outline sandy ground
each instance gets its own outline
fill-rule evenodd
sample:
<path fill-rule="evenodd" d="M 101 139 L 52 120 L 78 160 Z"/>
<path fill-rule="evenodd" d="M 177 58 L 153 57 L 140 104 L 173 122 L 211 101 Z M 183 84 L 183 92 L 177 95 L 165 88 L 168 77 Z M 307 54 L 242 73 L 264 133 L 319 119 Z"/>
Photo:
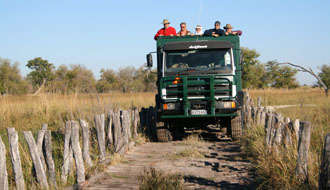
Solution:
<path fill-rule="evenodd" d="M 141 145 L 136 146 L 125 155 L 123 161 L 119 164 L 107 167 L 105 172 L 93 176 L 88 185 L 83 189 L 92 190 L 119 189 L 139 189 L 139 182 L 138 177 L 144 173 L 144 170 L 154 167 L 157 171 L 161 171 L 176 174 L 180 174 L 184 176 L 184 185 L 186 189 L 255 189 L 250 184 L 252 177 L 252 167 L 250 161 L 245 159 L 237 142 L 233 142 L 218 131 L 213 130 L 206 135 L 203 143 L 198 146 L 198 151 L 203 153 L 205 158 L 184 157 L 178 158 L 177 154 L 192 147 L 189 145 L 185 145 L 179 141 L 164 143 L 149 142 Z"/>

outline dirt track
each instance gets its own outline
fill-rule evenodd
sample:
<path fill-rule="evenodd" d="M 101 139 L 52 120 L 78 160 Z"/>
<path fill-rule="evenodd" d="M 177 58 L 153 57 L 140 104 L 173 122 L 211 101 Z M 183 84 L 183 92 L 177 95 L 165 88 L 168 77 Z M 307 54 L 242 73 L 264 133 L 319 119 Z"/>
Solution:
<path fill-rule="evenodd" d="M 138 177 L 142 174 L 144 170 L 153 167 L 158 171 L 163 171 L 175 174 L 179 173 L 183 175 L 185 188 L 190 189 L 251 189 L 251 186 L 248 185 L 251 178 L 251 163 L 242 157 L 242 153 L 238 144 L 223 136 L 218 131 L 214 131 L 211 135 L 208 132 L 206 142 L 199 146 L 198 150 L 204 154 L 205 158 L 191 158 L 186 157 L 178 159 L 177 154 L 191 147 L 188 145 L 184 145 L 179 141 L 164 143 L 159 143 L 149 142 L 135 147 L 126 154 L 123 162 L 117 165 L 108 167 L 104 173 L 94 176 L 93 182 L 89 184 L 85 189 L 92 190 L 119 189 L 138 189 L 139 185 Z"/>

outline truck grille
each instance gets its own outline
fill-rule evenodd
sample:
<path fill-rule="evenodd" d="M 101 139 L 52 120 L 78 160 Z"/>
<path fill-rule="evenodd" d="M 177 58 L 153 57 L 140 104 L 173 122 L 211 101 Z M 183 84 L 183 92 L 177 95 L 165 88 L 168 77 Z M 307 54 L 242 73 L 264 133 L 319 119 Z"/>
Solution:
<path fill-rule="evenodd" d="M 214 97 L 228 97 L 232 95 L 232 83 L 229 79 L 225 78 L 214 78 L 212 84 L 210 76 L 195 77 L 193 76 L 182 76 L 187 78 L 181 80 L 182 83 L 176 84 L 172 84 L 174 78 L 166 78 L 161 81 L 165 86 L 166 92 L 163 96 L 167 99 L 174 99 L 183 98 L 185 93 L 188 99 L 207 99 L 211 98 L 211 95 L 214 94 Z"/>

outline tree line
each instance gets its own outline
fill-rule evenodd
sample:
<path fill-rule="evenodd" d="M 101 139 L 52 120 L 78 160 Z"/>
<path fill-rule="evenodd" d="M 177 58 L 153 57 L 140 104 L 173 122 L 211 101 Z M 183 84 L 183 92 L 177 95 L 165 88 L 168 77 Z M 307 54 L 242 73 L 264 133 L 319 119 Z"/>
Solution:
<path fill-rule="evenodd" d="M 57 68 L 47 60 L 38 57 L 28 61 L 26 65 L 31 71 L 26 77 L 22 77 L 17 63 L 7 59 L 0 58 L 0 94 L 31 94 L 40 92 L 68 94 L 75 93 L 108 93 L 116 91 L 125 93 L 132 92 L 151 92 L 156 90 L 156 76 L 155 71 L 151 72 L 143 66 L 136 68 L 132 66 L 123 67 L 117 71 L 110 69 L 100 69 L 100 79 L 96 80 L 92 71 L 81 65 L 61 65 Z M 298 70 L 286 65 L 282 65 L 276 61 L 269 61 L 265 63 L 260 63 L 259 58 L 260 54 L 254 49 L 242 48 L 242 73 L 243 88 L 297 88 L 299 85 L 296 79 L 296 75 Z M 322 65 L 320 69 L 321 71 L 318 75 L 327 86 L 330 87 L 330 65 Z"/>

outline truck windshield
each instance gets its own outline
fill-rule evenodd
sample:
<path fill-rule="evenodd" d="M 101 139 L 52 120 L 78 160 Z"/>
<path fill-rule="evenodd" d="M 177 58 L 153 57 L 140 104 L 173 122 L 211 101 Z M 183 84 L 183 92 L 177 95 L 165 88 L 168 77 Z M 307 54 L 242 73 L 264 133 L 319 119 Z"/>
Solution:
<path fill-rule="evenodd" d="M 167 51 L 165 54 L 165 75 L 172 75 L 175 73 L 181 73 L 187 71 L 187 72 L 196 71 L 201 71 L 203 72 L 212 71 L 231 72 L 232 68 L 231 49 L 202 49 L 200 50 L 185 50 Z"/>

